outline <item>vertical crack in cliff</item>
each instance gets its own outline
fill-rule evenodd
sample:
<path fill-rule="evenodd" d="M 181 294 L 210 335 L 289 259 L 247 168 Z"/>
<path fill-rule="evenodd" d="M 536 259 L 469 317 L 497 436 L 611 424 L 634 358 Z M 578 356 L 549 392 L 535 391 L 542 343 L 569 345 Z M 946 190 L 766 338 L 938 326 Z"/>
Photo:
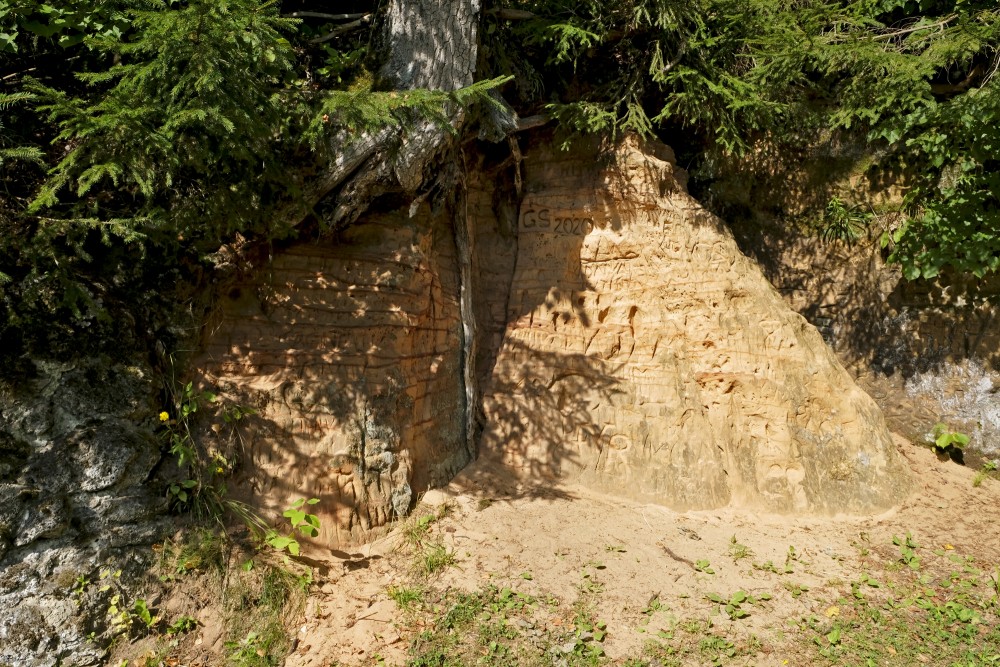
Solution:
<path fill-rule="evenodd" d="M 466 175 L 463 164 L 461 213 L 456 216 L 455 229 L 455 238 L 459 276 L 459 304 L 461 327 L 461 358 L 460 362 L 462 385 L 462 436 L 470 459 L 475 459 L 477 455 L 475 432 L 478 397 L 475 368 L 477 336 L 477 331 L 473 306 L 472 277 L 473 236 L 468 208 L 468 196 Z"/>

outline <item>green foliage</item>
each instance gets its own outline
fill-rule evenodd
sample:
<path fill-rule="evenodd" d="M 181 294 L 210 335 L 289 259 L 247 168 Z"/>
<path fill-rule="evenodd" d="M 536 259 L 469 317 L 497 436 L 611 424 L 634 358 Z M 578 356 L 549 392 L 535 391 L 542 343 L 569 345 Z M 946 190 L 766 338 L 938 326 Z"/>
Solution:
<path fill-rule="evenodd" d="M 862 211 L 859 206 L 847 206 L 839 197 L 832 197 L 828 203 L 824 214 L 821 238 L 827 242 L 840 241 L 850 246 L 857 242 L 866 232 L 871 219 L 871 215 Z"/>
<path fill-rule="evenodd" d="M 78 96 L 35 80 L 28 86 L 39 98 L 38 108 L 59 131 L 54 140 L 73 147 L 59 162 L 29 208 L 29 212 L 69 208 L 67 220 L 96 227 L 106 239 L 110 233 L 128 242 L 138 240 L 150 229 L 168 223 L 179 234 L 204 233 L 206 208 L 219 215 L 226 206 L 229 215 L 211 220 L 213 241 L 237 229 L 253 228 L 254 223 L 242 217 L 260 200 L 256 191 L 276 165 L 273 140 L 287 122 L 287 101 L 277 94 L 278 85 L 289 73 L 295 60 L 291 44 L 283 35 L 291 30 L 294 22 L 278 17 L 276 5 L 255 0 L 195 0 L 185 3 L 147 3 L 147 8 L 126 10 L 130 28 L 119 36 L 91 37 L 87 42 L 109 65 L 76 74 L 85 87 Z M 181 200 L 193 196 L 201 200 L 188 206 Z M 110 200 L 97 195 L 114 191 Z M 164 193 L 175 193 L 172 201 L 165 200 Z"/>
<path fill-rule="evenodd" d="M 984 274 L 1000 267 L 1000 122 L 1000 79 L 995 74 L 1000 41 L 1000 8 L 984 0 L 875 1 L 871 0 L 622 0 L 522 0 L 507 8 L 530 12 L 528 20 L 509 20 L 489 11 L 482 16 L 482 80 L 461 91 L 389 91 L 375 85 L 380 55 L 368 30 L 349 31 L 328 41 L 328 22 L 282 17 L 280 3 L 262 0 L 64 0 L 21 0 L 0 7 L 0 52 L 4 59 L 0 159 L 9 194 L 0 204 L 0 346 L 6 366 L 31 355 L 115 354 L 151 334 L 170 349 L 178 344 L 153 323 L 174 317 L 169 308 L 191 296 L 186 283 L 199 283 L 210 271 L 209 253 L 233 238 L 281 239 L 295 232 L 283 216 L 317 166 L 368 130 L 403 136 L 415 122 L 426 118 L 448 128 L 451 109 L 496 104 L 490 93 L 499 87 L 521 115 L 546 112 L 570 132 L 660 134 L 706 167 L 765 146 L 799 147 L 841 135 L 871 146 L 874 172 L 906 174 L 905 222 L 882 239 L 908 278 L 933 278 L 943 270 Z M 823 238 L 852 242 L 864 232 L 869 215 L 833 199 L 824 216 Z"/>
<path fill-rule="evenodd" d="M 320 527 L 320 521 L 316 515 L 308 513 L 302 508 L 306 505 L 316 505 L 320 500 L 316 498 L 305 499 L 301 498 L 293 503 L 283 514 L 290 526 L 290 531 L 283 534 L 274 529 L 269 529 L 264 536 L 263 541 L 279 552 L 287 550 L 292 556 L 298 556 L 300 552 L 300 543 L 294 538 L 297 531 L 302 537 L 317 537 Z"/>
<path fill-rule="evenodd" d="M 899 549 L 900 555 L 899 562 L 914 570 L 920 569 L 921 559 L 916 553 L 920 546 L 908 531 L 903 537 L 894 535 L 892 541 Z"/>
<path fill-rule="evenodd" d="M 856 595 L 859 585 L 877 587 L 881 585 L 866 574 L 852 589 L 855 595 L 838 601 L 838 613 L 821 620 L 814 616 L 804 619 L 804 631 L 812 637 L 814 650 L 829 663 L 846 665 L 917 664 L 959 665 L 965 667 L 995 665 L 1000 661 L 1000 634 L 995 603 L 994 580 L 985 581 L 975 568 L 963 567 L 961 572 L 954 570 L 954 564 L 966 562 L 964 558 L 942 551 L 934 551 L 940 559 L 928 563 L 928 573 L 920 575 L 905 569 L 885 573 L 892 578 L 878 595 Z M 893 541 L 900 547 L 913 540 L 909 535 Z"/>
<path fill-rule="evenodd" d="M 98 2 L 23 0 L 0 9 L 0 40 L 5 90 L 0 93 L 0 168 L 48 161 L 52 169 L 21 169 L 8 182 L 8 196 L 0 204 L 0 351 L 12 358 L 101 353 L 122 354 L 159 321 L 176 318 L 171 306 L 190 297 L 190 284 L 204 281 L 212 252 L 234 238 L 273 240 L 295 233 L 293 221 L 280 214 L 297 201 L 303 177 L 362 131 L 385 128 L 398 135 L 422 117 L 451 126 L 446 110 L 477 103 L 496 104 L 487 93 L 506 79 L 483 81 L 461 91 L 412 91 L 402 94 L 372 90 L 372 71 L 379 67 L 369 30 L 351 31 L 333 40 L 315 41 L 328 27 L 325 23 L 284 17 L 274 0 L 102 0 Z M 179 342 L 161 334 L 158 339 L 171 351 Z"/>
<path fill-rule="evenodd" d="M 5 4 L 0 10 L 0 53 L 14 53 L 32 48 L 32 43 L 41 40 L 49 41 L 64 49 L 80 44 L 87 36 L 99 36 L 116 39 L 126 28 L 127 22 L 121 11 L 122 2 L 83 0 L 61 0 L 57 3 L 35 0 L 19 0 L 11 5 Z"/>
<path fill-rule="evenodd" d="M 946 424 L 939 422 L 934 426 L 933 433 L 933 447 L 940 452 L 945 452 L 951 449 L 961 449 L 969 443 L 970 439 L 968 435 L 957 431 L 952 431 Z"/>
<path fill-rule="evenodd" d="M 707 559 L 698 559 L 695 564 L 694 567 L 696 571 L 701 572 L 708 574 L 715 574 L 714 570 Z"/>
<path fill-rule="evenodd" d="M 401 610 L 407 610 L 421 602 L 424 595 L 424 591 L 417 587 L 395 586 L 391 586 L 387 592 L 389 596 L 397 605 Z"/>
<path fill-rule="evenodd" d="M 566 128 L 575 132 L 633 132 L 647 136 L 664 132 L 675 146 L 693 134 L 688 149 L 706 166 L 764 142 L 791 149 L 819 141 L 818 129 L 829 128 L 869 144 L 877 158 L 872 170 L 908 174 L 907 222 L 884 241 L 908 278 L 932 278 L 945 268 L 982 275 L 1000 267 L 1000 173 L 995 157 L 1000 140 L 1000 89 L 995 57 L 1000 47 L 1000 11 L 994 3 L 981 1 L 873 2 L 866 0 L 810 0 L 793 4 L 774 0 L 630 0 L 626 2 L 539 0 L 520 3 L 537 17 L 511 26 L 500 23 L 487 29 L 492 48 L 501 53 L 495 71 L 538 81 L 547 94 L 518 91 L 546 101 L 546 109 Z M 851 243 L 863 233 L 868 215 L 831 201 L 822 236 Z"/>
<path fill-rule="evenodd" d="M 167 626 L 166 633 L 169 635 L 175 635 L 188 633 L 197 628 L 199 624 L 197 620 L 193 617 L 185 614 L 180 616 Z"/>
<path fill-rule="evenodd" d="M 756 605 L 771 599 L 770 594 L 763 593 L 758 596 L 753 596 L 740 589 L 727 598 L 722 597 L 716 593 L 710 593 L 706 595 L 706 599 L 718 604 L 724 613 L 732 620 L 742 619 L 750 615 L 749 610 L 742 605 Z"/>
<path fill-rule="evenodd" d="M 37 147 L 27 146 L 8 146 L 6 140 L 2 118 L 0 118 L 0 167 L 9 162 L 27 162 L 39 164 L 43 164 L 43 153 Z M 7 93 L 0 92 L 0 112 L 6 112 L 16 105 L 31 101 L 35 98 L 31 93 L 23 92 Z"/>
<path fill-rule="evenodd" d="M 434 541 L 423 545 L 423 551 L 421 555 L 421 562 L 424 572 L 429 575 L 433 574 L 455 563 L 456 559 L 454 551 L 450 550 L 442 542 Z"/>
<path fill-rule="evenodd" d="M 320 149 L 329 138 L 331 128 L 347 129 L 347 136 L 359 136 L 361 131 L 377 128 L 402 130 L 418 118 L 434 122 L 449 131 L 454 132 L 449 115 L 449 110 L 478 103 L 490 105 L 499 104 L 488 94 L 491 90 L 511 80 L 511 75 L 478 82 L 457 91 L 439 91 L 422 89 L 382 92 L 364 88 L 341 91 L 330 91 L 320 98 L 317 109 L 301 136 L 315 150 Z"/>

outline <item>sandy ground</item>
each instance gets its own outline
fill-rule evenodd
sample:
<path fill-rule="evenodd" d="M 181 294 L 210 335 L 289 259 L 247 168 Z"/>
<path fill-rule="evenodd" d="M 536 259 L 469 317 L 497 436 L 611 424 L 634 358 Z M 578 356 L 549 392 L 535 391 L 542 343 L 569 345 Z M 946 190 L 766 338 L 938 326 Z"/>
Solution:
<path fill-rule="evenodd" d="M 428 493 L 413 516 L 439 512 L 447 504 L 447 516 L 432 523 L 430 536 L 442 540 L 456 555 L 456 563 L 433 575 L 433 588 L 475 590 L 490 584 L 538 597 L 570 603 L 583 591 L 590 591 L 599 617 L 609 625 L 605 651 L 611 660 L 637 655 L 652 632 L 687 619 L 713 618 L 716 625 L 734 624 L 705 595 L 715 592 L 726 598 L 737 590 L 773 596 L 730 630 L 729 636 L 755 634 L 764 644 L 751 663 L 761 665 L 807 664 L 788 637 L 795 620 L 811 614 L 823 614 L 862 572 L 893 564 L 899 554 L 891 539 L 908 531 L 927 548 L 973 556 L 983 569 L 1000 562 L 1000 535 L 995 527 L 1000 514 L 1000 482 L 990 479 L 973 488 L 973 470 L 939 460 L 931 451 L 898 440 L 897 445 L 912 469 L 915 490 L 901 506 L 882 515 L 863 517 L 806 517 L 769 515 L 736 510 L 674 512 L 661 506 L 628 502 L 572 486 L 529 487 L 479 463 L 466 470 L 446 488 Z M 353 553 L 307 554 L 323 564 L 298 627 L 296 647 L 287 660 L 288 667 L 343 665 L 405 664 L 410 643 L 417 630 L 387 594 L 390 586 L 405 586 L 414 582 L 413 552 L 398 531 Z M 539 621 L 552 627 L 569 621 L 555 613 Z M 733 540 L 753 553 L 741 558 Z M 653 598 L 663 606 L 653 614 L 647 612 Z M 704 559 L 712 574 L 697 568 Z"/>

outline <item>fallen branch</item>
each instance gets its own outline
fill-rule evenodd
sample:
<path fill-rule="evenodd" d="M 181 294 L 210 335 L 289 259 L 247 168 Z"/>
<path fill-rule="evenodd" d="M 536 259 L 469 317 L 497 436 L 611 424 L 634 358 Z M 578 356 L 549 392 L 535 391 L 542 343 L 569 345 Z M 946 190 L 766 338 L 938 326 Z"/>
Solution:
<path fill-rule="evenodd" d="M 536 17 L 536 15 L 530 11 L 506 8 L 492 8 L 494 9 L 485 10 L 483 13 L 491 15 L 502 20 L 528 20 Z"/>
<path fill-rule="evenodd" d="M 371 22 L 372 14 L 365 14 L 359 19 L 343 25 L 335 29 L 329 33 L 321 37 L 314 38 L 309 41 L 312 45 L 325 42 L 335 38 L 338 36 L 359 28 Z"/>
<path fill-rule="evenodd" d="M 301 18 L 305 17 L 312 18 L 320 18 L 337 21 L 358 19 L 367 16 L 367 13 L 340 14 L 332 14 L 317 12 L 303 11 L 299 11 L 285 15 L 284 18 Z"/>
<path fill-rule="evenodd" d="M 923 30 L 943 27 L 959 16 L 957 14 L 953 14 L 936 23 L 923 25 L 917 25 L 913 27 L 871 37 L 871 41 L 878 41 L 885 40 Z"/>

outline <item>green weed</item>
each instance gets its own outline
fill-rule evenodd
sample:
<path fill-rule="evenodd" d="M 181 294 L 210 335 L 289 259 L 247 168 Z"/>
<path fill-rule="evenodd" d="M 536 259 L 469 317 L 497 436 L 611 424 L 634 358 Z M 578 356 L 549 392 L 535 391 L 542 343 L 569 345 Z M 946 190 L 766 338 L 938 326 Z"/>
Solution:
<path fill-rule="evenodd" d="M 743 559 L 749 558 L 754 555 L 753 551 L 747 546 L 738 542 L 736 536 L 732 535 L 730 542 L 729 551 L 731 559 L 736 563 Z"/>
<path fill-rule="evenodd" d="M 399 587 L 393 586 L 387 590 L 389 596 L 397 605 L 401 610 L 408 610 L 422 600 L 424 593 L 423 589 L 401 586 Z"/>

